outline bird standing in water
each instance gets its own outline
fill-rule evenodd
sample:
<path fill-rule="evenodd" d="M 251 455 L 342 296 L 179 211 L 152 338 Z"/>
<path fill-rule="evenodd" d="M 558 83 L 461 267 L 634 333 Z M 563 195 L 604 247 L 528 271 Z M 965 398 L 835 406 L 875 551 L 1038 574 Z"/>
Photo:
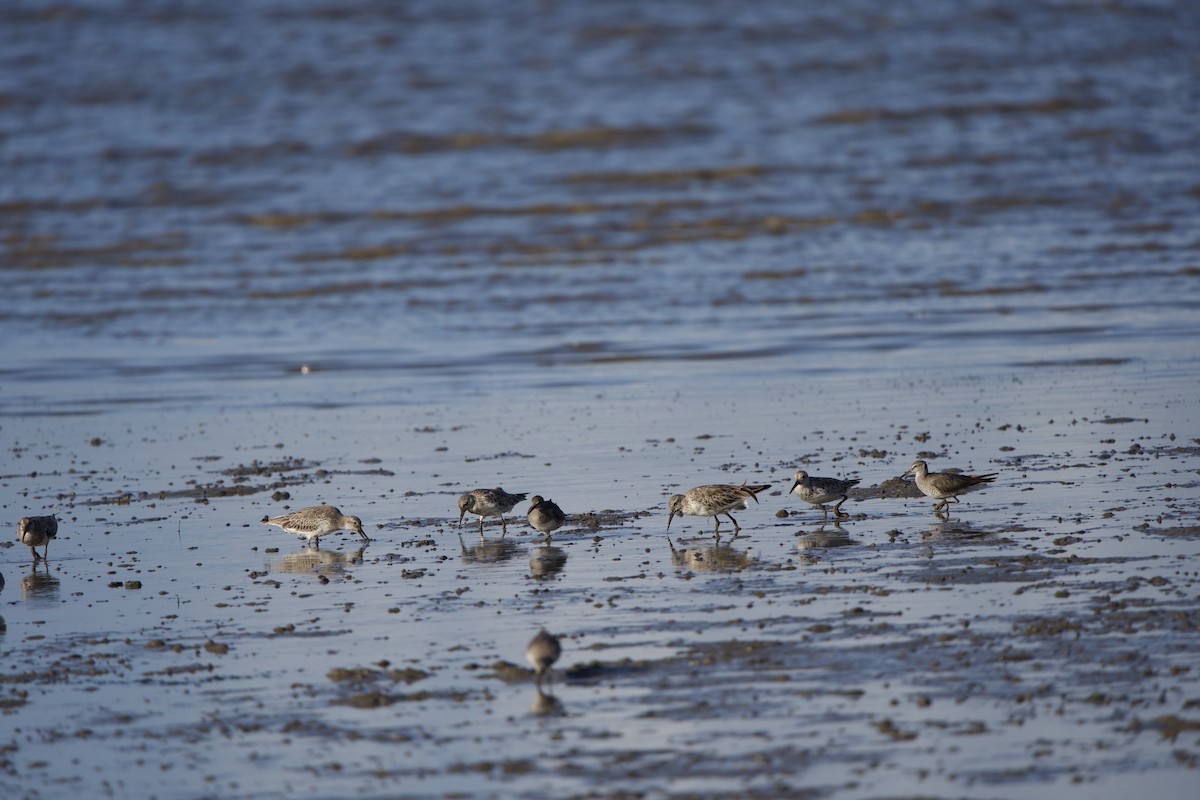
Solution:
<path fill-rule="evenodd" d="M 669 500 L 668 531 L 674 515 L 709 516 L 713 517 L 716 524 L 714 532 L 720 538 L 719 529 L 720 521 L 718 515 L 723 514 L 732 522 L 736 532 L 741 528 L 730 511 L 748 508 L 748 501 L 752 499 L 757 503 L 757 494 L 769 488 L 769 485 L 748 485 L 744 483 L 740 486 L 730 485 L 703 485 L 689 489 L 682 495 L 673 495 Z"/>
<path fill-rule="evenodd" d="M 18 541 L 30 547 L 35 563 L 40 559 L 47 560 L 49 540 L 55 538 L 58 530 L 58 521 L 54 515 L 44 516 L 26 517 L 19 520 L 17 537 Z M 44 546 L 43 554 L 40 558 L 35 549 L 38 546 Z"/>
<path fill-rule="evenodd" d="M 531 526 L 545 535 L 548 542 L 552 531 L 559 529 L 565 522 L 566 517 L 561 508 L 551 500 L 545 500 L 540 495 L 536 495 L 531 498 L 531 505 L 527 513 L 527 518 Z"/>
<path fill-rule="evenodd" d="M 827 520 L 828 514 L 825 504 L 838 501 L 833 510 L 836 518 L 848 517 L 849 514 L 841 511 L 841 506 L 848 498 L 848 490 L 858 484 L 859 480 L 842 480 L 834 478 L 809 476 L 804 470 L 796 472 L 794 481 L 788 494 L 794 494 L 802 500 L 821 508 Z"/>
<path fill-rule="evenodd" d="M 561 653 L 561 645 L 559 639 L 542 628 L 539 632 L 529 643 L 526 650 L 526 658 L 534 668 L 536 680 L 539 692 L 543 676 L 548 674 L 552 665 L 556 662 Z"/>
<path fill-rule="evenodd" d="M 361 520 L 357 516 L 345 515 L 336 507 L 329 505 L 321 505 L 303 508 L 285 515 L 272 518 L 264 517 L 261 523 L 265 525 L 275 525 L 287 532 L 304 536 L 306 540 L 314 543 L 318 548 L 320 537 L 339 530 L 355 531 L 365 541 L 371 541 L 363 529 Z"/>
<path fill-rule="evenodd" d="M 503 515 L 511 511 L 516 504 L 526 499 L 526 493 L 510 494 L 498 487 L 494 489 L 476 489 L 460 496 L 458 500 L 458 507 L 460 511 L 459 527 L 466 513 L 472 513 L 479 516 L 480 534 L 482 538 L 484 517 L 489 516 L 499 516 L 502 524 L 502 537 L 506 532 L 506 521 Z"/>
<path fill-rule="evenodd" d="M 994 473 L 975 476 L 958 473 L 930 473 L 925 461 L 917 460 L 900 478 L 914 474 L 917 487 L 924 495 L 941 501 L 934 506 L 935 514 L 941 515 L 943 510 L 948 514 L 948 506 L 950 502 L 959 503 L 958 495 L 983 485 L 994 481 L 999 473 Z"/>

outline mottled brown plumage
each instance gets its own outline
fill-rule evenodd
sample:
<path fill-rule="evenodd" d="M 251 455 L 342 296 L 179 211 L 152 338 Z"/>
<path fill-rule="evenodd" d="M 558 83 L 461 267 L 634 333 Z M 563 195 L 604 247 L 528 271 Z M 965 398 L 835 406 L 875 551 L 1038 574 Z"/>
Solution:
<path fill-rule="evenodd" d="M 824 504 L 838 501 L 834 507 L 835 517 L 848 517 L 849 514 L 841 511 L 841 506 L 848 498 L 848 490 L 860 482 L 858 479 L 846 480 L 824 477 L 812 477 L 802 470 L 795 473 L 794 481 L 788 494 L 794 494 L 802 500 L 821 508 L 826 519 L 829 511 Z"/>
<path fill-rule="evenodd" d="M 757 494 L 769 488 L 769 485 L 746 485 L 745 483 L 739 486 L 731 485 L 704 485 L 691 488 L 681 495 L 673 495 L 669 500 L 669 508 L 668 531 L 674 515 L 709 516 L 713 517 L 716 524 L 714 531 L 718 538 L 720 521 L 718 515 L 725 514 L 733 524 L 736 532 L 741 527 L 729 512 L 748 508 L 748 501 L 752 499 L 757 503 Z"/>
<path fill-rule="evenodd" d="M 346 530 L 358 533 L 363 540 L 370 541 L 363 529 L 361 520 L 357 516 L 345 515 L 337 508 L 329 505 L 321 505 L 303 508 L 285 515 L 272 518 L 264 517 L 261 524 L 277 526 L 287 532 L 304 536 L 306 540 L 313 542 L 319 547 L 319 538 L 335 531 Z"/>
<path fill-rule="evenodd" d="M 479 515 L 480 534 L 482 537 L 484 517 L 489 516 L 499 516 L 502 524 L 502 531 L 506 534 L 506 521 L 503 515 L 511 511 L 516 504 L 526 499 L 526 493 L 511 494 L 498 487 L 494 489 L 476 489 L 460 496 L 458 500 L 458 507 L 460 511 L 459 526 L 467 512 Z"/>

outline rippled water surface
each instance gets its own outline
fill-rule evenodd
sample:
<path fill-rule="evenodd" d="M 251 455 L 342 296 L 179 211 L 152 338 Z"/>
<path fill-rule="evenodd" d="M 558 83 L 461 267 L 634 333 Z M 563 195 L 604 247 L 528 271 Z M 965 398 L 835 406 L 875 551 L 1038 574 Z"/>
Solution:
<path fill-rule="evenodd" d="M 0 446 L 0 577 L 0 792 L 6 797 L 1070 797 L 1189 796 L 1200 757 L 1200 402 L 1200 145 L 1196 9 L 1183 2 L 735 3 L 8 2 L 0 10 Z M 570 517 L 549 543 L 531 535 L 521 503 L 507 525 L 457 525 L 456 496 L 473 487 L 494 486 L 554 498 Z M 692 485 L 748 482 L 772 485 L 718 542 L 706 517 L 667 520 L 667 497 Z M 1001 477 L 940 520 L 912 487 L 893 480 L 915 460 Z M 317 550 L 257 520 L 323 501 L 363 517 L 372 542 L 333 534 Z M 861 479 L 837 524 L 786 493 L 798 469 Z M 541 625 L 564 640 L 550 692 L 537 692 L 522 651 Z M 12 539 L 20 516 L 55 513 L 61 524 L 46 564 Z"/>

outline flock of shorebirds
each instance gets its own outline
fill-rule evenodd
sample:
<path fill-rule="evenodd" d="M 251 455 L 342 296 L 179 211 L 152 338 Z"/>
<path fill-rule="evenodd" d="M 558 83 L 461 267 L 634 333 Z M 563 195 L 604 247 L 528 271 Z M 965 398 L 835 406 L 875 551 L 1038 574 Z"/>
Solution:
<path fill-rule="evenodd" d="M 698 486 L 669 497 L 667 531 L 676 515 L 712 517 L 715 523 L 714 533 L 719 541 L 721 516 L 727 517 L 737 532 L 741 528 L 731 512 L 746 509 L 768 485 L 743 485 L 714 484 Z M 261 522 L 301 536 L 319 548 L 320 537 L 339 531 L 351 531 L 370 542 L 359 517 L 344 514 L 334 505 L 321 505 L 303 508 L 281 516 L 263 518 Z M 948 513 L 949 503 L 958 503 L 960 495 L 994 481 L 998 474 L 969 475 L 957 472 L 930 472 L 925 461 L 917 460 L 900 478 L 913 475 L 917 488 L 925 495 L 938 501 L 933 510 L 940 517 Z M 840 509 L 859 480 L 811 476 L 803 470 L 796 472 L 788 494 L 820 508 L 827 520 L 831 504 L 835 518 L 849 517 Z M 527 498 L 525 493 L 509 493 L 500 488 L 473 490 L 458 497 L 459 527 L 467 513 L 478 515 L 481 538 L 485 517 L 499 517 L 503 534 L 508 530 L 504 515 Z M 18 527 L 18 541 L 30 547 L 35 562 L 48 559 L 48 542 L 57 536 L 58 519 L 51 515 L 21 518 Z M 533 667 L 540 697 L 542 681 L 561 653 L 561 642 L 543 628 L 527 645 L 526 658 Z M 566 514 L 552 501 L 535 494 L 526 515 L 529 525 L 547 537 L 566 522 Z M 43 547 L 42 555 L 38 554 L 36 547 Z"/>
<path fill-rule="evenodd" d="M 716 484 L 698 486 L 670 497 L 667 530 L 676 515 L 712 517 L 715 522 L 714 532 L 719 540 L 721 516 L 727 517 L 737 532 L 741 528 L 731 512 L 748 508 L 750 499 L 758 502 L 757 495 L 771 486 L 742 484 L 738 485 Z M 370 542 L 359 517 L 344 514 L 334 505 L 321 505 L 303 508 L 277 517 L 264 517 L 261 522 L 301 536 L 319 548 L 319 538 L 338 531 L 351 531 Z M 958 503 L 960 495 L 996 480 L 997 473 L 972 475 L 956 472 L 930 472 L 925 461 L 917 460 L 900 478 L 914 476 L 917 488 L 924 494 L 939 501 L 933 509 L 940 516 L 948 512 L 949 503 Z M 821 509 L 827 519 L 831 503 L 835 518 L 849 517 L 840 509 L 859 480 L 811 476 L 803 470 L 797 472 L 787 493 Z M 468 513 L 478 515 L 481 538 L 485 517 L 499 517 L 503 533 L 508 530 L 505 515 L 526 498 L 526 493 L 512 493 L 497 488 L 473 490 L 458 497 L 459 526 Z M 58 519 L 51 515 L 21 518 L 18 527 L 17 541 L 29 546 L 36 562 L 47 557 L 49 541 L 57 536 Z M 529 525 L 547 537 L 566 523 L 566 515 L 556 503 L 535 494 L 526 515 Z M 40 556 L 36 547 L 44 547 Z"/>

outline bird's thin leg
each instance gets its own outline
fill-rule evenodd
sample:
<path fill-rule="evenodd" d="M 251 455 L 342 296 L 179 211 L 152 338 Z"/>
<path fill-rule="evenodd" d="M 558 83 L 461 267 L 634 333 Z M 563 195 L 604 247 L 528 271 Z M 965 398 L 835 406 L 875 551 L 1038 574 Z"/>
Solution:
<path fill-rule="evenodd" d="M 827 519 L 828 517 L 828 511 L 827 507 L 823 504 L 821 504 L 818 506 L 822 509 L 823 513 L 823 519 Z"/>
<path fill-rule="evenodd" d="M 713 518 L 716 524 L 714 529 L 717 533 L 719 539 L 719 531 L 720 521 L 718 516 L 714 514 Z"/>
<path fill-rule="evenodd" d="M 835 516 L 839 518 L 851 516 L 846 512 L 842 512 L 841 509 L 842 504 L 848 499 L 848 495 L 844 495 L 834 508 Z"/>
<path fill-rule="evenodd" d="M 733 524 L 735 528 L 735 532 L 740 530 L 740 526 L 730 513 L 726 512 L 725 516 L 726 515 L 730 520 Z"/>
<path fill-rule="evenodd" d="M 40 557 L 37 553 L 35 548 L 32 546 L 30 546 L 31 554 L 33 555 L 35 563 L 36 564 Z"/>

